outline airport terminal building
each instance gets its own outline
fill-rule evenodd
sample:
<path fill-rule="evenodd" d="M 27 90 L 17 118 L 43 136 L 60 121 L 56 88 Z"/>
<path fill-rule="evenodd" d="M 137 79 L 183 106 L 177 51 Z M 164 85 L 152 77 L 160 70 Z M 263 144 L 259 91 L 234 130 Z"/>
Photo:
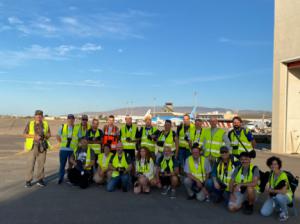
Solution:
<path fill-rule="evenodd" d="M 273 96 L 272 135 L 272 151 L 275 153 L 300 153 L 300 12 L 300 0 L 276 0 L 275 3 L 274 52 Z"/>

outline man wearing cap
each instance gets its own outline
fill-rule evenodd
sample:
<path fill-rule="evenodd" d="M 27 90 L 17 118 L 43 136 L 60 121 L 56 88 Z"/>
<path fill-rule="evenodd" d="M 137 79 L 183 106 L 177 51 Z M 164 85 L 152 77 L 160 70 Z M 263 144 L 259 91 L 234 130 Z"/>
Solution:
<path fill-rule="evenodd" d="M 139 137 L 141 140 L 141 147 L 144 147 L 148 149 L 153 160 L 155 161 L 155 146 L 156 142 L 155 142 L 157 130 L 157 128 L 153 126 L 152 125 L 151 119 L 152 119 L 151 115 L 149 115 L 145 117 L 145 126 L 140 128 L 139 133 Z"/>
<path fill-rule="evenodd" d="M 220 202 L 223 198 L 225 201 L 226 205 L 228 204 L 230 193 L 229 185 L 231 178 L 232 175 L 235 168 L 238 164 L 238 161 L 235 161 L 234 155 L 233 157 L 230 153 L 229 147 L 223 146 L 220 149 L 221 158 L 220 156 L 220 158 L 214 165 L 212 173 L 212 182 L 210 186 L 211 187 L 210 191 L 211 191 L 212 198 L 214 202 Z"/>
<path fill-rule="evenodd" d="M 70 162 L 70 158 L 73 153 L 77 148 L 77 144 L 73 144 L 76 142 L 73 139 L 77 137 L 74 134 L 74 128 L 75 118 L 73 114 L 69 114 L 67 117 L 67 123 L 64 124 L 59 128 L 57 136 L 57 141 L 58 141 L 60 145 L 59 160 L 60 161 L 59 176 L 58 184 L 60 184 L 63 182 L 65 173 L 65 167 L 67 160 L 69 163 L 68 168 L 69 170 L 71 166 Z"/>
<path fill-rule="evenodd" d="M 135 160 L 135 156 L 136 146 L 138 139 L 138 134 L 137 127 L 136 125 L 132 123 L 132 117 L 128 115 L 125 118 L 125 120 L 126 124 L 122 126 L 120 133 L 120 138 L 123 145 L 124 152 L 128 155 L 129 155 L 131 160 L 133 161 Z"/>
<path fill-rule="evenodd" d="M 29 154 L 28 158 L 28 162 L 26 174 L 26 180 L 25 187 L 31 187 L 32 185 L 33 175 L 36 162 L 37 164 L 36 170 L 37 176 L 37 181 L 38 179 L 37 185 L 43 187 L 45 186 L 44 179 L 44 166 L 46 159 L 46 152 L 49 147 L 48 139 L 51 137 L 51 134 L 49 126 L 47 122 L 43 120 L 43 111 L 37 110 L 35 114 L 34 120 L 30 121 L 26 126 L 24 131 L 25 143 L 25 151 Z"/>
<path fill-rule="evenodd" d="M 208 159 L 201 155 L 201 149 L 197 143 L 195 143 L 192 147 L 192 155 L 187 158 L 185 164 L 184 171 L 186 174 L 186 176 L 184 180 L 184 185 L 186 189 L 188 196 L 188 200 L 194 199 L 195 198 L 199 201 L 209 201 L 209 193 L 207 189 L 207 181 L 211 172 L 211 167 L 209 162 Z"/>
<path fill-rule="evenodd" d="M 123 147 L 122 143 L 118 143 L 116 149 L 116 155 L 112 156 L 110 161 L 109 168 L 112 172 L 112 176 L 107 185 L 107 191 L 111 192 L 115 190 L 118 185 L 121 185 L 122 189 L 123 192 L 127 192 L 129 190 L 130 180 L 130 173 L 132 169 L 132 161 L 129 155 L 128 155 L 123 151 Z"/>
<path fill-rule="evenodd" d="M 229 211 L 233 212 L 237 211 L 243 207 L 244 213 L 249 214 L 253 214 L 253 207 L 256 200 L 257 194 L 259 191 L 259 185 L 258 187 L 260 176 L 258 166 L 254 166 L 251 162 L 251 158 L 248 152 L 241 152 L 239 160 L 240 158 L 241 165 L 235 168 L 234 172 L 233 172 L 229 186 L 230 193 L 230 199 L 228 205 Z"/>

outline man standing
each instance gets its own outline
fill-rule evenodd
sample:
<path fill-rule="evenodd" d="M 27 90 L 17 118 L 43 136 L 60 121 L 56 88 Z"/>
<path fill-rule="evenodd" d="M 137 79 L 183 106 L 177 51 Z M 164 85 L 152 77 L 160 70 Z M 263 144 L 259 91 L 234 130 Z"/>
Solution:
<path fill-rule="evenodd" d="M 86 134 L 86 137 L 88 141 L 88 145 L 94 152 L 97 158 L 101 151 L 101 145 L 103 134 L 102 130 L 98 128 L 99 126 L 99 120 L 95 118 L 94 118 L 92 122 L 92 126 L 91 129 L 88 130 Z"/>
<path fill-rule="evenodd" d="M 171 152 L 175 157 L 174 152 L 176 151 L 177 145 L 177 137 L 175 131 L 172 130 L 172 124 L 171 120 L 166 120 L 165 123 L 164 128 L 161 132 L 157 131 L 157 136 L 158 136 L 156 144 L 157 150 L 156 159 L 158 159 L 162 156 L 165 147 L 171 148 Z"/>
<path fill-rule="evenodd" d="M 194 134 L 195 130 L 195 126 L 190 122 L 190 116 L 187 114 L 185 114 L 183 118 L 183 123 L 179 126 L 177 128 L 178 148 L 177 146 L 176 153 L 176 157 L 177 157 L 181 167 L 182 169 L 184 166 L 185 160 L 191 155 L 191 151 L 190 146 L 191 139 Z"/>
<path fill-rule="evenodd" d="M 202 127 L 202 122 L 200 118 L 196 118 L 198 119 L 195 119 L 195 129 L 194 133 L 191 137 L 190 147 L 191 146 L 196 143 L 200 146 L 198 147 L 202 147 L 203 143 L 201 140 L 204 138 L 202 137 L 204 132 L 204 129 Z"/>
<path fill-rule="evenodd" d="M 115 119 L 113 115 L 108 116 L 107 125 L 104 126 L 103 131 L 104 133 L 103 138 L 102 145 L 106 145 L 109 144 L 111 149 L 112 153 L 115 153 L 116 149 L 116 146 L 118 142 L 119 131 L 118 127 L 114 124 Z"/>
<path fill-rule="evenodd" d="M 135 124 L 132 124 L 132 117 L 128 115 L 127 115 L 125 119 L 126 124 L 121 128 L 120 136 L 121 142 L 122 142 L 124 151 L 127 156 L 128 154 L 131 160 L 131 161 L 135 161 L 135 155 L 137 139 L 138 136 L 137 127 Z"/>
<path fill-rule="evenodd" d="M 141 127 L 140 132 L 139 130 L 139 135 L 141 139 L 141 147 L 143 147 L 147 148 L 150 153 L 151 157 L 155 160 L 155 140 L 156 136 L 155 134 L 157 130 L 157 128 L 152 126 L 151 117 L 151 115 L 147 115 L 149 116 L 145 117 L 145 127 Z"/>
<path fill-rule="evenodd" d="M 244 152 L 249 152 L 251 158 L 255 158 L 256 156 L 255 150 L 254 150 L 256 143 L 250 130 L 242 127 L 242 119 L 239 117 L 234 117 L 233 120 L 233 127 L 234 127 L 228 134 L 228 136 L 231 142 L 232 150 L 232 154 L 238 158 L 241 153 Z"/>
<path fill-rule="evenodd" d="M 71 167 L 70 162 L 70 158 L 75 150 L 77 149 L 77 145 L 71 144 L 75 142 L 74 141 L 72 142 L 73 139 L 74 129 L 75 118 L 73 114 L 69 114 L 67 117 L 67 123 L 62 125 L 59 130 L 57 136 L 57 140 L 60 144 L 60 149 L 59 156 L 60 162 L 59 177 L 58 184 L 60 184 L 63 182 L 65 173 L 65 166 L 68 159 L 69 162 L 69 168 Z"/>
<path fill-rule="evenodd" d="M 88 116 L 86 115 L 82 115 L 81 119 L 81 123 L 77 124 L 74 126 L 73 135 L 71 143 L 71 145 L 74 145 L 75 152 L 77 149 L 79 140 L 86 137 L 86 133 L 88 129 L 90 129 L 91 126 L 90 125 L 88 122 Z"/>
<path fill-rule="evenodd" d="M 222 129 L 217 127 L 218 121 L 216 117 L 211 117 L 210 122 L 211 127 L 206 129 L 205 130 L 202 137 L 203 146 L 204 152 L 204 156 L 209 159 L 210 162 L 212 166 L 213 166 L 216 161 L 220 156 L 220 150 L 221 146 L 226 145 L 229 149 L 230 147 L 230 142 L 226 134 L 225 130 Z"/>
<path fill-rule="evenodd" d="M 26 125 L 24 132 L 24 137 L 26 138 L 25 143 L 25 149 L 29 154 L 28 161 L 25 187 L 31 187 L 32 185 L 33 175 L 35 166 L 35 162 L 37 162 L 37 181 L 38 179 L 37 185 L 42 187 L 46 186 L 44 182 L 44 166 L 46 159 L 46 152 L 49 147 L 48 139 L 51 137 L 51 134 L 49 126 L 47 122 L 43 120 L 43 111 L 37 110 L 35 113 L 35 118 Z"/>

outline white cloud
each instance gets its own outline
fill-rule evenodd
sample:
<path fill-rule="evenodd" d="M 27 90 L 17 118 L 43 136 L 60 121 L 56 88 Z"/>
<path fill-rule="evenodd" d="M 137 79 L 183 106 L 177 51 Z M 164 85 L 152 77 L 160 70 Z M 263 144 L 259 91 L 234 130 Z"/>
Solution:
<path fill-rule="evenodd" d="M 34 60 L 52 60 L 57 61 L 66 60 L 72 58 L 74 55 L 79 56 L 83 56 L 87 53 L 92 52 L 99 51 L 103 48 L 99 45 L 90 43 L 88 43 L 81 46 L 66 45 L 62 45 L 55 47 L 43 46 L 36 44 L 32 45 L 29 47 L 19 51 L 0 51 L 0 67 L 13 67 L 18 66 L 23 63 L 27 61 Z"/>
<path fill-rule="evenodd" d="M 268 41 L 264 41 L 250 40 L 237 40 L 231 39 L 224 37 L 220 37 L 218 40 L 218 42 L 226 44 L 234 45 L 239 46 L 251 47 L 252 46 L 265 46 L 272 45 L 272 42 Z"/>
<path fill-rule="evenodd" d="M 8 17 L 8 20 L 9 24 L 13 25 L 18 24 L 23 24 L 23 21 L 17 17 L 11 16 L 13 17 Z"/>
<path fill-rule="evenodd" d="M 88 43 L 84 44 L 81 48 L 82 51 L 98 51 L 102 50 L 102 49 L 101 45 L 98 45 L 90 43 Z"/>
<path fill-rule="evenodd" d="M 69 25 L 75 26 L 79 25 L 78 21 L 76 21 L 78 20 L 72 17 L 62 17 L 61 20 L 62 23 Z"/>
<path fill-rule="evenodd" d="M 124 50 L 120 48 L 116 51 L 118 51 L 118 53 L 123 53 Z"/>

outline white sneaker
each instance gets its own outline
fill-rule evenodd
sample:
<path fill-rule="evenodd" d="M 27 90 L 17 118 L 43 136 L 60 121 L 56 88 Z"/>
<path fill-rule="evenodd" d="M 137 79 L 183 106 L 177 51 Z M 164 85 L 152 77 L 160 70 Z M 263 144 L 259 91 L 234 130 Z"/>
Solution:
<path fill-rule="evenodd" d="M 171 188 L 169 187 L 171 186 L 163 186 L 163 191 L 160 193 L 163 195 L 167 195 Z"/>

